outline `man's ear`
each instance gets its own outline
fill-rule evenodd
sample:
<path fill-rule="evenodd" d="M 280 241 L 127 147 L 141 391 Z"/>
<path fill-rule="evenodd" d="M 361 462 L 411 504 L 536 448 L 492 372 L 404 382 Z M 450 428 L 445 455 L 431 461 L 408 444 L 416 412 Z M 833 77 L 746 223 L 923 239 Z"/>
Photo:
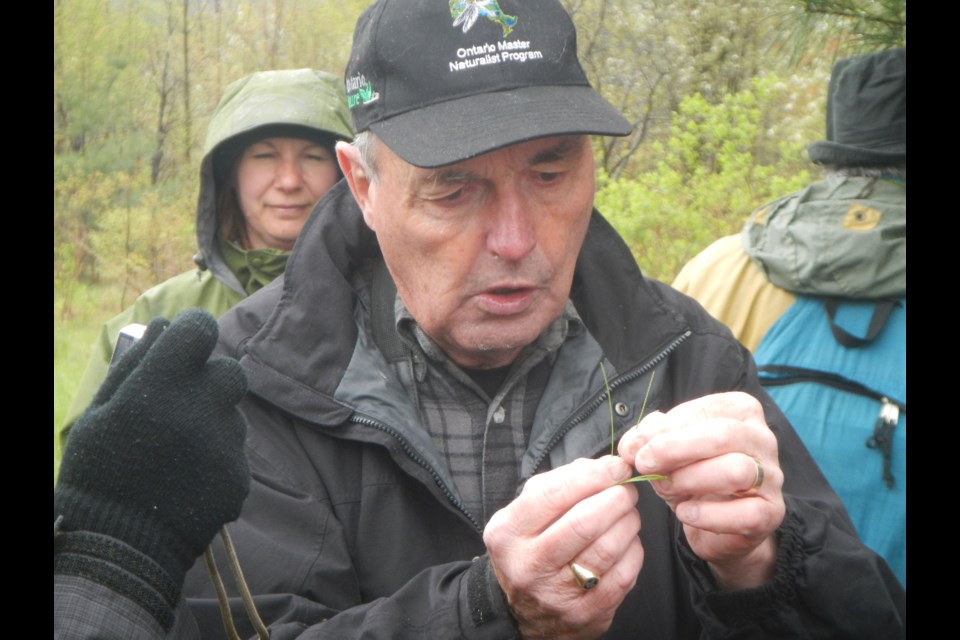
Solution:
<path fill-rule="evenodd" d="M 363 213 L 365 222 L 372 230 L 376 231 L 371 214 L 371 197 L 370 193 L 371 181 L 367 175 L 361 159 L 359 150 L 350 143 L 339 141 L 336 145 L 336 151 L 338 163 L 352 193 L 359 207 Z"/>

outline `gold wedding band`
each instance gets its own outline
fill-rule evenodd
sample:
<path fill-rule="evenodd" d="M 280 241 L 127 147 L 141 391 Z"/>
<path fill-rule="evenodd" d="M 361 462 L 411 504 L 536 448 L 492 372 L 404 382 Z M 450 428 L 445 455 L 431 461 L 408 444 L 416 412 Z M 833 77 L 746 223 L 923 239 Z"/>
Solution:
<path fill-rule="evenodd" d="M 755 478 L 753 484 L 747 489 L 735 492 L 735 496 L 746 496 L 758 492 L 764 481 L 765 474 L 763 465 L 759 459 L 753 456 L 751 457 L 755 464 L 756 468 Z"/>
<path fill-rule="evenodd" d="M 599 584 L 600 577 L 575 562 L 571 562 L 569 566 L 573 573 L 575 579 L 583 590 L 590 590 Z"/>

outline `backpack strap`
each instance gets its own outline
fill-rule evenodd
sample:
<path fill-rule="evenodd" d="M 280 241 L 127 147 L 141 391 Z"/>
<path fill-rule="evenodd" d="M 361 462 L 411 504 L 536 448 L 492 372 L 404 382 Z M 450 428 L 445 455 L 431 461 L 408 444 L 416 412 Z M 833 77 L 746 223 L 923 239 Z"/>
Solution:
<path fill-rule="evenodd" d="M 897 400 L 890 398 L 884 394 L 859 382 L 850 379 L 838 374 L 808 368 L 784 365 L 764 365 L 758 367 L 758 373 L 772 375 L 760 375 L 761 386 L 769 387 L 780 386 L 804 382 L 823 384 L 841 390 L 864 396 L 881 402 L 885 400 L 897 406 L 899 411 L 906 412 L 906 404 Z"/>
<path fill-rule="evenodd" d="M 835 323 L 835 318 L 840 302 L 834 299 L 824 301 L 824 305 L 828 318 L 829 325 L 832 333 L 837 342 L 843 346 L 850 349 L 862 347 L 877 337 L 887 321 L 894 308 L 900 305 L 898 301 L 881 301 L 876 303 L 865 337 L 855 336 L 842 328 Z"/>
<path fill-rule="evenodd" d="M 762 387 L 773 387 L 805 382 L 823 384 L 843 391 L 860 395 L 876 400 L 882 404 L 874 426 L 874 433 L 864 442 L 869 449 L 879 449 L 883 457 L 883 480 L 887 487 L 892 489 L 896 481 L 891 471 L 892 459 L 893 434 L 901 412 L 906 413 L 906 404 L 891 398 L 872 388 L 838 374 L 801 367 L 782 365 L 764 365 L 757 368 Z"/>

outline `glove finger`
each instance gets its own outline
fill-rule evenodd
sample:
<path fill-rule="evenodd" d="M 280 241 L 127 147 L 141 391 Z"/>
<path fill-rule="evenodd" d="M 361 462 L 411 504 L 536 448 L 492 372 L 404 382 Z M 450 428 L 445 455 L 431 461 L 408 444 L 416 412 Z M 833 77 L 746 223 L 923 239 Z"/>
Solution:
<path fill-rule="evenodd" d="M 210 443 L 215 448 L 214 459 L 221 459 L 225 456 L 236 455 L 245 461 L 244 446 L 246 435 L 246 422 L 236 405 L 244 396 L 247 386 L 246 375 L 237 361 L 227 358 L 217 357 L 211 359 L 205 367 L 202 380 L 199 387 L 200 393 L 210 404 L 211 414 L 217 418 L 205 421 L 206 428 L 210 429 Z"/>
<path fill-rule="evenodd" d="M 198 308 L 191 308 L 179 313 L 174 320 L 145 357 L 144 361 L 157 376 L 183 376 L 201 371 L 216 345 L 219 334 L 217 322 L 211 314 Z"/>
<path fill-rule="evenodd" d="M 119 387 L 139 365 L 146 353 L 158 338 L 171 323 L 164 318 L 155 316 L 148 324 L 143 336 L 121 356 L 119 360 L 109 368 L 107 376 L 90 403 L 90 407 L 97 407 L 108 401 Z"/>
<path fill-rule="evenodd" d="M 204 374 L 211 393 L 226 406 L 236 405 L 243 397 L 247 390 L 247 377 L 239 362 L 230 358 L 222 357 L 212 357 L 207 364 Z"/>

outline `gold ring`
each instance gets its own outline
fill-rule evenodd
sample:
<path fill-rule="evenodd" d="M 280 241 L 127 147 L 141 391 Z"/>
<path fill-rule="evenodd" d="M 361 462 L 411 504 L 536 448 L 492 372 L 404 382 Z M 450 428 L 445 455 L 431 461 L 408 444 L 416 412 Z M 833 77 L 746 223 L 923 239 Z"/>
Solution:
<path fill-rule="evenodd" d="M 577 582 L 583 590 L 590 590 L 599 584 L 600 577 L 575 562 L 571 562 L 569 565 Z"/>
<path fill-rule="evenodd" d="M 759 459 L 753 456 L 751 456 L 755 464 L 756 468 L 755 478 L 753 484 L 747 489 L 738 491 L 733 494 L 739 497 L 750 495 L 757 492 L 761 487 L 764 481 L 765 474 L 763 465 Z"/>

